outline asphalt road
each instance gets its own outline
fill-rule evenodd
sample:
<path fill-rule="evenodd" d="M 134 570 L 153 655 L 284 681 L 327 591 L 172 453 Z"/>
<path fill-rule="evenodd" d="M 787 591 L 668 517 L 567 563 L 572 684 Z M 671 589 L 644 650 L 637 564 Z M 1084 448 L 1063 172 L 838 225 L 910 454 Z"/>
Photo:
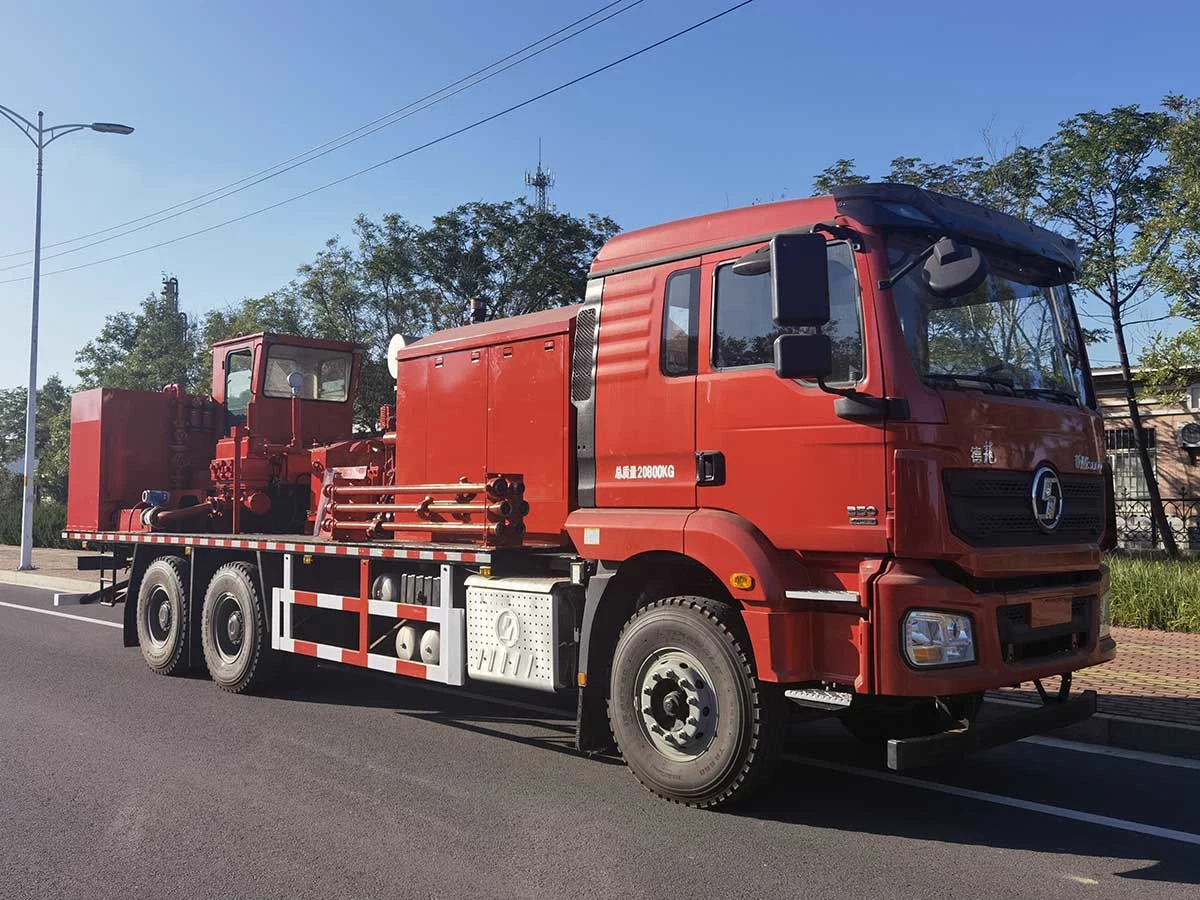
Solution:
<path fill-rule="evenodd" d="M 48 591 L 2 587 L 0 591 L 0 898 L 432 897 L 877 898 L 1200 897 L 1200 767 L 1092 753 L 1039 743 L 1018 743 L 915 778 L 892 776 L 831 722 L 802 727 L 774 788 L 756 806 L 736 814 L 690 811 L 649 796 L 618 761 L 583 759 L 570 751 L 571 724 L 533 693 L 526 707 L 482 690 L 468 696 L 407 681 L 300 663 L 268 697 L 227 696 L 201 677 L 162 678 L 120 642 L 119 609 L 65 608 L 85 621 L 30 612 L 53 609 Z"/>

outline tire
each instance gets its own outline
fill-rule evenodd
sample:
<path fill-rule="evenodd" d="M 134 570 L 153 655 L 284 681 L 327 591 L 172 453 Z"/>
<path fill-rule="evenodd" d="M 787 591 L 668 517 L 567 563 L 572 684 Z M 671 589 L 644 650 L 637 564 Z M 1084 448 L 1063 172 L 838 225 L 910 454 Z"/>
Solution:
<path fill-rule="evenodd" d="M 786 729 L 785 708 L 779 693 L 756 679 L 749 643 L 737 611 L 724 604 L 697 595 L 661 599 L 637 611 L 625 624 L 615 648 L 610 685 L 609 716 L 614 738 L 629 769 L 644 786 L 659 797 L 692 807 L 707 809 L 747 800 L 777 766 Z"/>
<path fill-rule="evenodd" d="M 235 562 L 221 566 L 214 574 L 205 593 L 201 621 L 201 637 L 204 657 L 210 676 L 221 689 L 234 693 L 243 693 L 260 689 L 271 681 L 277 672 L 279 654 L 271 648 L 268 619 L 265 604 L 258 590 L 257 570 L 251 563 Z"/>
<path fill-rule="evenodd" d="M 983 703 L 984 694 L 980 692 L 941 698 L 950 715 L 939 708 L 932 698 L 915 698 L 911 699 L 864 697 L 856 700 L 840 717 L 842 723 L 853 736 L 866 744 L 881 744 L 893 739 L 903 739 L 933 735 L 953 727 L 962 720 L 973 724 Z"/>
<path fill-rule="evenodd" d="M 186 654 L 190 607 L 186 578 L 189 563 L 181 556 L 163 556 L 152 561 L 144 573 L 137 596 L 136 622 L 139 648 L 150 669 L 161 675 L 178 675 L 187 668 Z"/>

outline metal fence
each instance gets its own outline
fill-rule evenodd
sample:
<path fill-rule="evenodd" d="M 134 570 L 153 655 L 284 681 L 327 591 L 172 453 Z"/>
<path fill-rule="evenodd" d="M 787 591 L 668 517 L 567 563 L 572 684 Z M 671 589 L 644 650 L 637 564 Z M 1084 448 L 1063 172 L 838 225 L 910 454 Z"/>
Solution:
<path fill-rule="evenodd" d="M 1154 549 L 1161 547 L 1159 531 L 1152 518 L 1150 502 L 1144 499 L 1117 499 L 1116 504 L 1116 515 L 1119 546 L 1126 549 Z M 1181 550 L 1200 551 L 1200 498 L 1185 499 L 1164 497 L 1163 502 L 1167 522 Z"/>

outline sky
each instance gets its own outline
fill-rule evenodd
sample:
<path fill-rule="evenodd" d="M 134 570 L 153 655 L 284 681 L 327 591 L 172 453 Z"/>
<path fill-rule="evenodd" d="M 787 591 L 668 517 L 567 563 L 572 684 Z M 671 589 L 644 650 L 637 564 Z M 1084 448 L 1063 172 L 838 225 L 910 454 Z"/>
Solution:
<path fill-rule="evenodd" d="M 985 131 L 1000 141 L 1040 142 L 1073 113 L 1131 103 L 1152 107 L 1168 92 L 1200 94 L 1194 39 L 1200 31 L 1200 4 L 1165 0 L 1147 7 L 1109 0 L 916 5 L 867 0 L 835 4 L 759 0 L 695 32 L 527 107 L 330 189 L 202 235 L 74 272 L 50 273 L 170 240 L 267 206 L 415 147 L 596 68 L 730 6 L 735 0 L 649 0 L 489 81 L 304 166 L 213 204 L 105 243 L 50 258 L 80 245 L 48 246 L 157 211 L 244 178 L 399 108 L 601 7 L 606 0 L 482 2 L 264 0 L 171 4 L 139 0 L 7 2 L 0 17 L 0 103 L 32 119 L 41 108 L 48 124 L 101 120 L 136 126 L 127 138 L 84 131 L 67 135 L 46 149 L 39 380 L 55 372 L 72 382 L 75 353 L 114 312 L 132 309 L 170 273 L 179 278 L 182 308 L 194 315 L 281 287 L 334 236 L 349 238 L 354 216 L 396 212 L 419 224 L 463 202 L 519 197 L 539 151 L 557 179 L 549 197 L 561 212 L 606 214 L 628 229 L 777 197 L 809 195 L 813 175 L 838 158 L 854 158 L 861 172 L 878 176 L 901 154 L 937 161 L 985 152 Z M 0 120 L 0 254 L 0 279 L 26 279 L 0 284 L 0 387 L 23 384 L 28 378 L 31 255 L 35 180 L 35 150 L 17 129 Z M 1094 348 L 1094 363 L 1112 360 L 1111 347 Z M 1135 345 L 1144 341 L 1149 328 L 1135 329 Z"/>

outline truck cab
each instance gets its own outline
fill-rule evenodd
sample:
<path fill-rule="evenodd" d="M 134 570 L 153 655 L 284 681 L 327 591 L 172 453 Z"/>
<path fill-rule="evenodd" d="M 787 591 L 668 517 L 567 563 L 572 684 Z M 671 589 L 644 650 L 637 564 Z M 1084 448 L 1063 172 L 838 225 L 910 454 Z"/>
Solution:
<path fill-rule="evenodd" d="M 566 524 L 577 548 L 601 560 L 628 561 L 678 547 L 681 557 L 701 561 L 741 611 L 760 679 L 786 686 L 795 701 L 838 711 L 857 732 L 893 738 L 912 732 L 917 705 L 926 723 L 970 718 L 986 690 L 1062 674 L 1110 659 L 1116 650 L 1107 625 L 1108 574 L 1100 559 L 1107 524 L 1102 435 L 1084 345 L 1069 286 L 1079 263 L 1075 245 L 1056 234 L 974 204 L 904 185 L 851 185 L 828 196 L 728 211 L 619 235 L 606 245 L 592 267 L 576 341 L 590 342 L 590 368 L 575 368 L 579 505 Z"/>

